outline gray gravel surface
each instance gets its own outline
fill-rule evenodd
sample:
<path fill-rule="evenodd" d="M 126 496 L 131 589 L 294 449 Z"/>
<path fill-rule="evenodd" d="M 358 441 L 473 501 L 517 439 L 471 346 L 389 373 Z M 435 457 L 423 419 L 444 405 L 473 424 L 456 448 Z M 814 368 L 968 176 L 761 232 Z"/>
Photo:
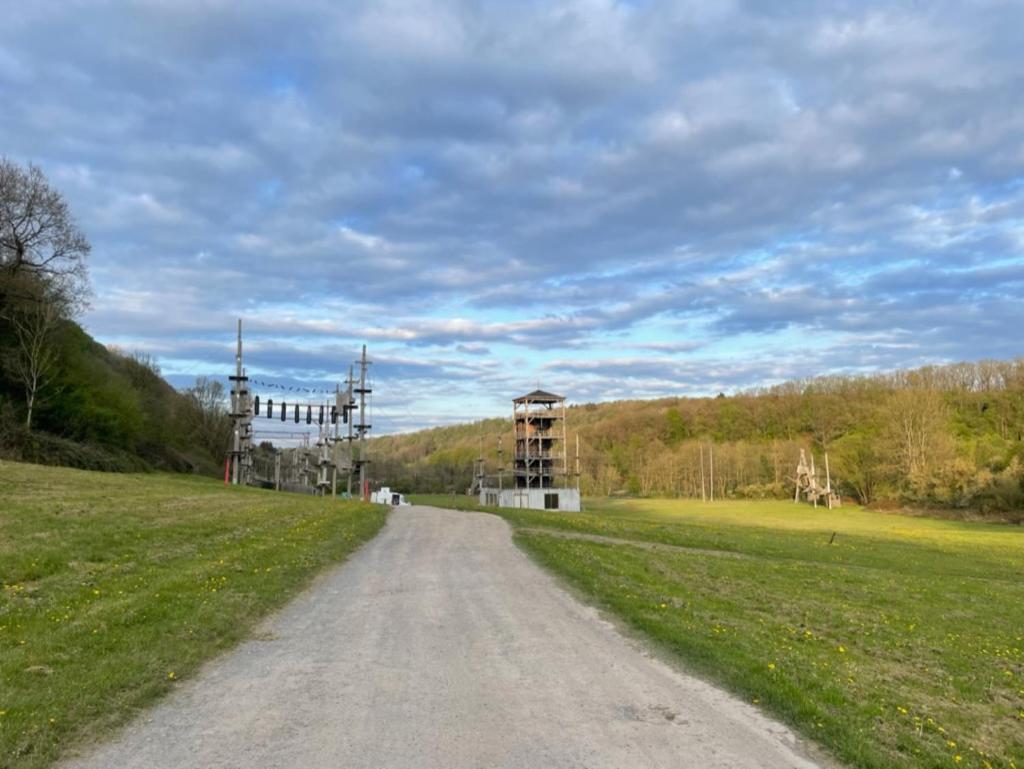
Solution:
<path fill-rule="evenodd" d="M 256 638 L 215 661 L 106 744 L 64 764 L 78 769 L 267 768 L 320 769 L 365 768 L 382 769 L 484 768 L 801 767 L 818 767 L 787 728 L 762 716 L 752 707 L 701 681 L 674 670 L 571 596 L 513 545 L 509 526 L 495 516 L 407 506 L 396 510 L 379 536 L 264 624 Z"/>

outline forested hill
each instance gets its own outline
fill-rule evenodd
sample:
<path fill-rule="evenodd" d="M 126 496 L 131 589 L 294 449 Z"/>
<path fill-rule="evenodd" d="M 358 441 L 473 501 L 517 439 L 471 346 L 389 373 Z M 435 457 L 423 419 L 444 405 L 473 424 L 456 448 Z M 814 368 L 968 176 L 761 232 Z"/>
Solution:
<path fill-rule="evenodd" d="M 791 482 L 801 447 L 813 452 L 819 462 L 827 449 L 833 478 L 844 495 L 872 504 L 907 504 L 970 508 L 983 511 L 1024 510 L 1024 357 L 1011 361 L 988 361 L 927 368 L 866 377 L 826 377 L 730 396 L 629 401 L 572 406 L 568 413 L 569 435 L 580 434 L 583 493 L 700 497 L 701 490 L 699 445 L 713 445 L 716 496 L 783 497 L 793 494 Z M 480 422 L 376 439 L 371 443 L 374 478 L 404 491 L 464 491 L 471 483 L 473 462 L 483 446 L 489 473 L 498 468 L 498 437 L 503 437 L 506 466 L 512 445 L 510 419 L 491 419 Z"/>
<path fill-rule="evenodd" d="M 154 468 L 190 472 L 214 473 L 222 466 L 230 428 L 219 392 L 210 399 L 209 385 L 181 394 L 160 377 L 156 364 L 144 355 L 122 353 L 97 343 L 73 320 L 59 320 L 48 339 L 54 362 L 37 397 L 30 430 L 25 424 L 26 404 L 24 381 L 16 374 L 17 336 L 11 323 L 0 314 L 0 456 L 45 464 L 58 464 L 93 469 L 122 471 Z"/>

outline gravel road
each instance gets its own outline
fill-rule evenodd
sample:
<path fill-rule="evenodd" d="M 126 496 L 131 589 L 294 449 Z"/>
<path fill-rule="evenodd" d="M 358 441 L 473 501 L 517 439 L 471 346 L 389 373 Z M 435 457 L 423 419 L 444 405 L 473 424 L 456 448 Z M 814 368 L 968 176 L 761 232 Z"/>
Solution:
<path fill-rule="evenodd" d="M 78 769 L 272 769 L 448 769 L 504 767 L 521 769 L 687 767 L 817 767 L 788 729 L 706 683 L 673 670 L 563 590 L 513 545 L 509 526 L 493 515 L 451 512 L 427 507 L 398 508 L 378 537 L 264 624 L 256 637 L 210 665 L 109 742 L 63 764 Z"/>

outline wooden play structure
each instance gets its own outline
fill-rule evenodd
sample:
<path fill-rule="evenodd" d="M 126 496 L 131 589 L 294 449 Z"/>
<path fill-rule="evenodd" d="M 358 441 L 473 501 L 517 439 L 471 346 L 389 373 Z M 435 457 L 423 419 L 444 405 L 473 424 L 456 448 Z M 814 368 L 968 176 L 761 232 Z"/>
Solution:
<path fill-rule="evenodd" d="M 823 485 L 818 477 L 815 466 L 813 452 L 808 465 L 805 450 L 801 449 L 795 480 L 794 502 L 798 502 L 802 496 L 816 507 L 821 502 L 827 505 L 829 510 L 841 506 L 841 499 L 839 495 L 833 492 L 827 452 L 825 456 L 825 481 Z"/>

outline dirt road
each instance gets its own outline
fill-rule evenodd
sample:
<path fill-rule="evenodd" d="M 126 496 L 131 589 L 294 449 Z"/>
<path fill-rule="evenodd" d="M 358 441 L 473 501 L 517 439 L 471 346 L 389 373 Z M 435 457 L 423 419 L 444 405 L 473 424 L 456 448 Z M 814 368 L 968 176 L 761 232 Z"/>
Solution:
<path fill-rule="evenodd" d="M 217 661 L 108 744 L 67 765 L 92 769 L 271 769 L 450 769 L 500 767 L 527 769 L 685 767 L 814 767 L 788 730 L 713 687 L 668 668 L 560 588 L 513 545 L 508 525 L 495 516 L 409 507 L 396 510 L 382 534 L 266 624 L 258 637 Z"/>

